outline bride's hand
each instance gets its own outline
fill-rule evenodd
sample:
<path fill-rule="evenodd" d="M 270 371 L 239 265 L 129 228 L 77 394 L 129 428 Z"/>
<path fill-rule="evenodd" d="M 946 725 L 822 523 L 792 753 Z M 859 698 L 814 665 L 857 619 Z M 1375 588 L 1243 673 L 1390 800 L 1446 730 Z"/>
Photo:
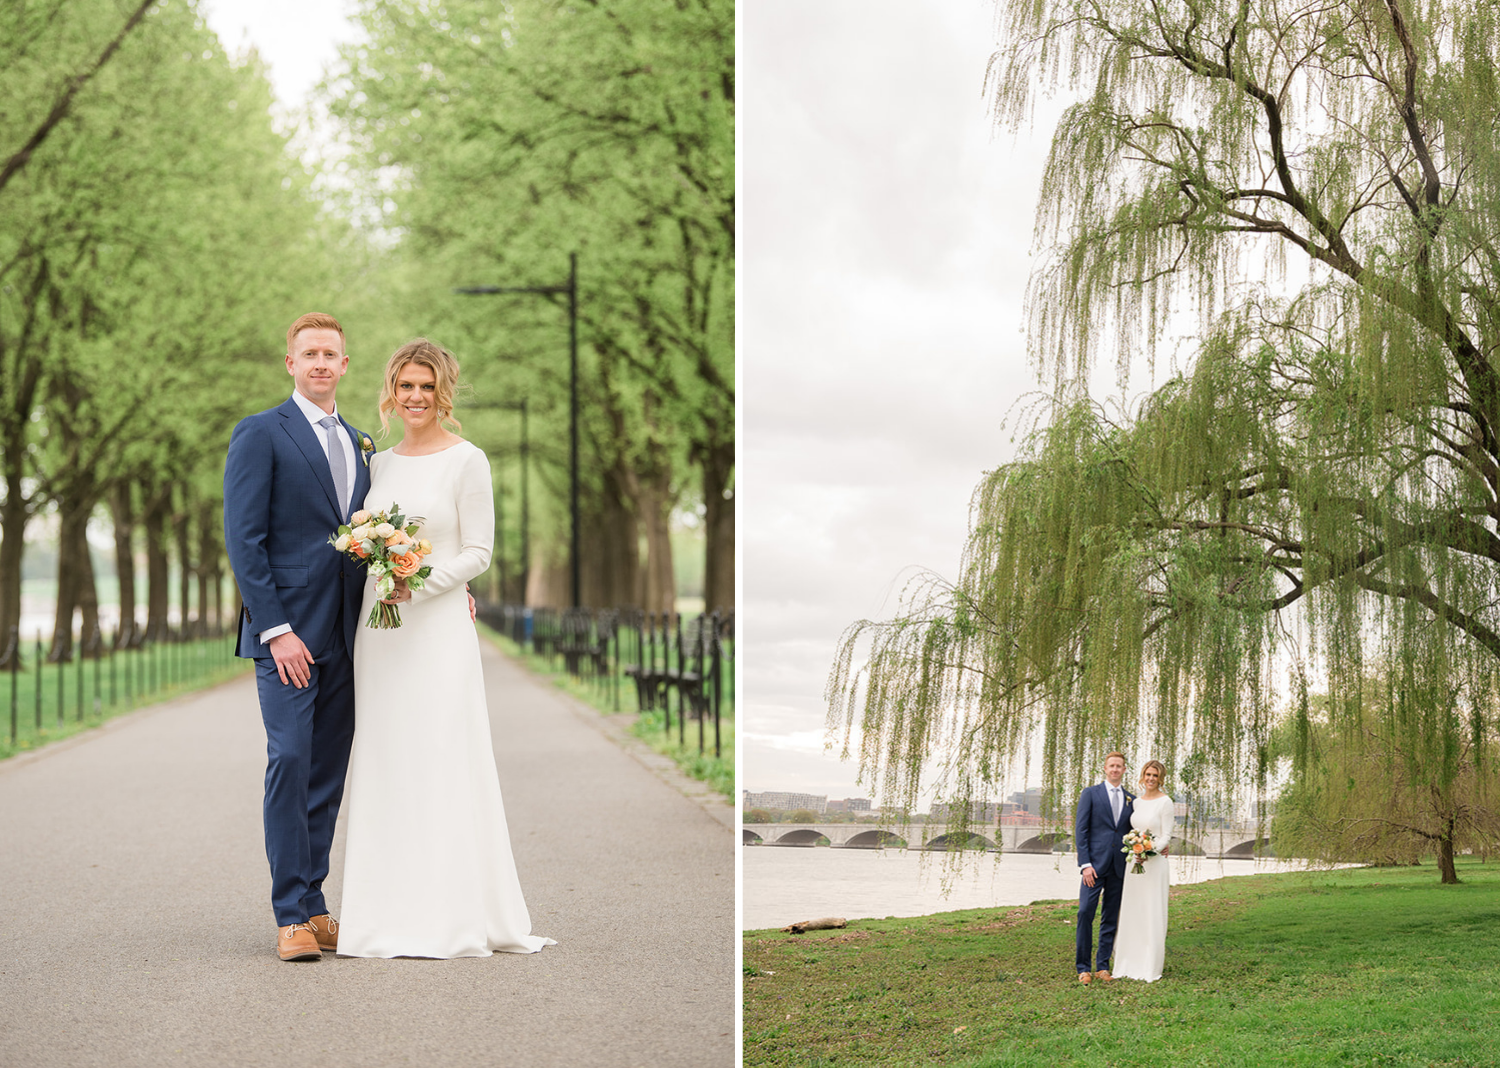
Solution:
<path fill-rule="evenodd" d="M 410 600 L 411 596 L 411 591 L 403 579 L 397 579 L 395 582 L 395 587 L 391 595 L 383 599 L 381 603 L 392 604 L 399 604 Z"/>

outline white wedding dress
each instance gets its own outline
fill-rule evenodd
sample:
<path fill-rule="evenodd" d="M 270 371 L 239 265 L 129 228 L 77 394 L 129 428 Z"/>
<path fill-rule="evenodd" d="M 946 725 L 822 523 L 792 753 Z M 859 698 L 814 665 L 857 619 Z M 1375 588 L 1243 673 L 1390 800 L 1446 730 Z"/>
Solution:
<path fill-rule="evenodd" d="M 367 581 L 354 653 L 356 724 L 346 786 L 347 835 L 338 952 L 344 956 L 446 958 L 488 956 L 494 951 L 531 953 L 555 942 L 531 934 L 531 923 L 515 869 L 493 753 L 477 634 L 469 615 L 465 586 L 489 565 L 494 525 L 491 474 L 485 453 L 465 441 L 438 453 L 406 457 L 387 450 L 371 457 L 371 487 L 363 505 L 376 511 L 396 503 L 409 518 L 423 517 L 419 536 L 432 541 L 432 574 L 401 608 L 402 627 L 384 631 L 363 625 L 375 601 L 372 581 Z"/>
<path fill-rule="evenodd" d="M 1131 978 L 1151 982 L 1161 978 L 1168 918 L 1169 859 L 1159 854 L 1144 861 L 1144 873 L 1136 874 L 1128 853 L 1113 959 L 1112 975 L 1116 978 Z M 1158 851 L 1170 844 L 1174 825 L 1173 800 L 1164 794 L 1150 801 L 1136 797 L 1130 823 L 1134 830 L 1150 830 Z"/>

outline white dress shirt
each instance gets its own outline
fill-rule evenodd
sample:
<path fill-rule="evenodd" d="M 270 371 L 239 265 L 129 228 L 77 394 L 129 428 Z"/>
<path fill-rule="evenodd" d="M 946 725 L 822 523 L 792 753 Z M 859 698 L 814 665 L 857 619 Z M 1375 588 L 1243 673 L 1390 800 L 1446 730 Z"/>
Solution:
<path fill-rule="evenodd" d="M 319 422 L 330 414 L 338 418 L 336 404 L 333 413 L 326 412 L 295 390 L 291 397 L 309 422 L 316 438 L 323 448 L 325 457 L 328 457 L 328 432 Z M 340 421 L 339 432 L 336 436 L 345 454 L 346 485 L 338 488 L 342 500 L 351 500 L 355 473 L 355 459 L 353 442 Z M 263 645 L 275 637 L 293 630 L 288 622 L 259 633 L 258 637 Z"/>

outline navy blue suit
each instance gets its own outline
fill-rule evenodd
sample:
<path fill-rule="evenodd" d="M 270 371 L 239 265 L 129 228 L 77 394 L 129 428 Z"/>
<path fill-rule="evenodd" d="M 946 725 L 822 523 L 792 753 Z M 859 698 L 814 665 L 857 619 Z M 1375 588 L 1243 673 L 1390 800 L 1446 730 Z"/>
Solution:
<path fill-rule="evenodd" d="M 1123 837 L 1130 826 L 1134 795 L 1124 791 L 1121 814 L 1117 823 L 1114 818 L 1106 783 L 1099 783 L 1084 789 L 1079 799 L 1075 823 L 1075 840 L 1079 867 L 1092 866 L 1095 873 L 1095 886 L 1081 883 L 1076 939 L 1076 968 L 1080 973 L 1108 969 L 1116 933 L 1127 860 L 1123 851 Z M 1091 966 L 1093 921 L 1102 894 L 1103 903 L 1096 965 Z"/>
<path fill-rule="evenodd" d="M 238 656 L 255 659 L 258 691 L 268 741 L 264 812 L 266 847 L 272 878 L 272 904 L 280 927 L 328 912 L 322 891 L 354 730 L 352 653 L 364 583 L 364 570 L 333 549 L 327 539 L 348 517 L 341 510 L 323 443 L 294 400 L 242 420 L 233 432 L 226 460 L 223 509 L 227 550 L 244 604 L 236 650 Z M 315 657 L 306 688 L 281 682 L 271 651 L 257 635 L 286 623 Z M 349 510 L 360 507 L 370 485 L 358 432 L 340 420 L 354 445 L 354 481 Z"/>

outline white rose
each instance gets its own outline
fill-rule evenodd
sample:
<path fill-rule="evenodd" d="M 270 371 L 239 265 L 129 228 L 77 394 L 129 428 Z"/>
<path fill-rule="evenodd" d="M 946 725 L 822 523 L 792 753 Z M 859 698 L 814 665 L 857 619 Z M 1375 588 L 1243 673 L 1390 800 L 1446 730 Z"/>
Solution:
<path fill-rule="evenodd" d="M 371 518 L 371 514 L 369 510 L 362 509 L 355 512 L 351 517 L 351 523 L 358 525 L 364 524 Z"/>
<path fill-rule="evenodd" d="M 350 534 L 339 535 L 334 544 L 335 549 L 340 552 L 344 552 L 348 549 L 350 542 Z"/>
<path fill-rule="evenodd" d="M 361 525 L 354 528 L 350 534 L 351 539 L 355 541 L 362 542 L 366 540 L 371 536 L 372 532 L 371 528 L 367 525 Z"/>
<path fill-rule="evenodd" d="M 382 539 L 386 539 L 392 536 L 395 532 L 396 528 L 390 523 L 381 523 L 374 528 L 374 534 Z"/>

